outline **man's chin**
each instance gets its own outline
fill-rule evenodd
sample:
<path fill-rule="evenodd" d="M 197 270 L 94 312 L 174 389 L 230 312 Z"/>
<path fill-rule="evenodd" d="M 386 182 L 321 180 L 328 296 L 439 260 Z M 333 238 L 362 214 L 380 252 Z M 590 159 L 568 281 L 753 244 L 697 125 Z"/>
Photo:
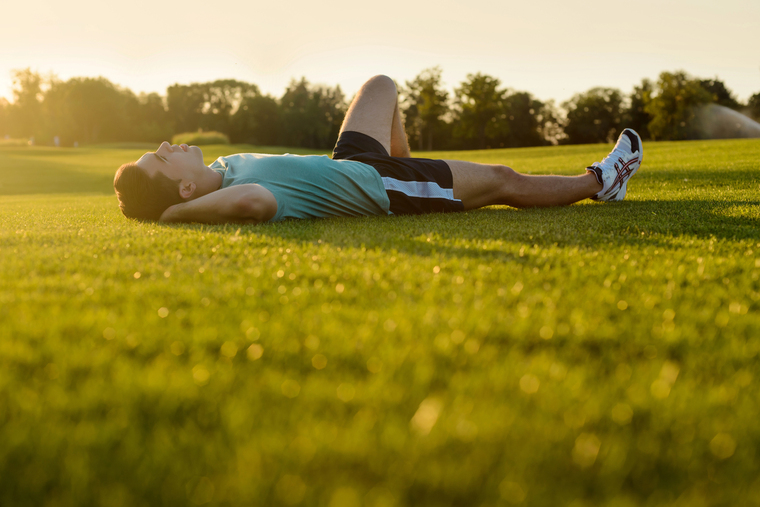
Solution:
<path fill-rule="evenodd" d="M 203 158 L 203 154 L 201 148 L 197 146 L 193 145 L 188 147 L 190 148 L 188 149 L 195 151 L 199 156 L 202 162 Z"/>

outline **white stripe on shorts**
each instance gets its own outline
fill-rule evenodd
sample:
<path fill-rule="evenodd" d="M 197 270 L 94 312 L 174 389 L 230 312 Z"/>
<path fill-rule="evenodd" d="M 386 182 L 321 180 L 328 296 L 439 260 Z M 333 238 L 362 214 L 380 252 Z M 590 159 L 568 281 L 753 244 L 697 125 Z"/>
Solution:
<path fill-rule="evenodd" d="M 427 198 L 442 198 L 457 201 L 461 201 L 458 199 L 454 199 L 453 193 L 453 189 L 448 189 L 440 187 L 436 182 L 405 181 L 387 177 L 382 177 L 383 183 L 386 190 L 398 191 L 410 197 Z"/>

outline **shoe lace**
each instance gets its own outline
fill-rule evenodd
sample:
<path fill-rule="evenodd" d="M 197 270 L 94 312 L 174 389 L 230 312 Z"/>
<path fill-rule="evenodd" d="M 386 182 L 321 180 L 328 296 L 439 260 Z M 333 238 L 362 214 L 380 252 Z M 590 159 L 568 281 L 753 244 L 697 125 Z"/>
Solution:
<path fill-rule="evenodd" d="M 618 163 L 624 166 L 626 163 L 622 155 L 617 155 L 617 160 L 616 162 L 612 162 L 613 166 L 616 170 L 619 169 Z M 601 161 L 600 165 L 604 165 L 613 158 L 616 154 L 612 153 L 611 153 L 607 156 Z"/>

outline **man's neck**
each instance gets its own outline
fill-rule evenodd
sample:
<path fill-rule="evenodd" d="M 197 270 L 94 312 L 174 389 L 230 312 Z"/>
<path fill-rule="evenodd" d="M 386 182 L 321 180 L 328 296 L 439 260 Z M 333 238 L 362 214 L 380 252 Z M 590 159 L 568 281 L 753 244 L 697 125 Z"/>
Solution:
<path fill-rule="evenodd" d="M 208 167 L 205 168 L 207 169 L 196 183 L 196 190 L 197 198 L 220 189 L 223 181 L 223 176 L 219 173 Z"/>

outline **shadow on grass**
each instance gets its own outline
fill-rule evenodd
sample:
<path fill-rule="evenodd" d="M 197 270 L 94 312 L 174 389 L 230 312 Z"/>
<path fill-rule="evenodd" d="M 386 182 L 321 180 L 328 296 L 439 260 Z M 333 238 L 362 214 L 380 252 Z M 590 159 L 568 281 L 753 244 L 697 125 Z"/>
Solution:
<path fill-rule="evenodd" d="M 577 247 L 584 249 L 603 249 L 613 246 L 672 246 L 675 238 L 753 240 L 760 237 L 760 203 L 755 201 L 630 201 L 618 203 L 594 204 L 552 208 L 538 208 L 519 210 L 511 208 L 489 208 L 461 213 L 384 217 L 338 218 L 286 221 L 282 223 L 240 227 L 239 234 L 261 236 L 303 243 L 325 243 L 338 247 L 377 249 L 389 252 L 395 251 L 418 256 L 442 255 L 493 260 L 514 261 L 520 258 L 501 249 L 496 242 L 542 246 Z M 217 227 L 234 233 L 239 227 L 227 225 Z M 209 227 L 198 225 L 179 225 L 190 228 Z"/>
<path fill-rule="evenodd" d="M 698 184 L 705 186 L 717 187 L 728 185 L 743 185 L 749 183 L 754 186 L 758 179 L 758 170 L 754 168 L 739 168 L 730 165 L 725 167 L 714 168 L 707 170 L 684 167 L 677 167 L 661 170 L 637 173 L 635 177 L 637 183 L 644 180 L 656 182 L 674 182 L 680 184 L 682 190 L 686 191 Z"/>

